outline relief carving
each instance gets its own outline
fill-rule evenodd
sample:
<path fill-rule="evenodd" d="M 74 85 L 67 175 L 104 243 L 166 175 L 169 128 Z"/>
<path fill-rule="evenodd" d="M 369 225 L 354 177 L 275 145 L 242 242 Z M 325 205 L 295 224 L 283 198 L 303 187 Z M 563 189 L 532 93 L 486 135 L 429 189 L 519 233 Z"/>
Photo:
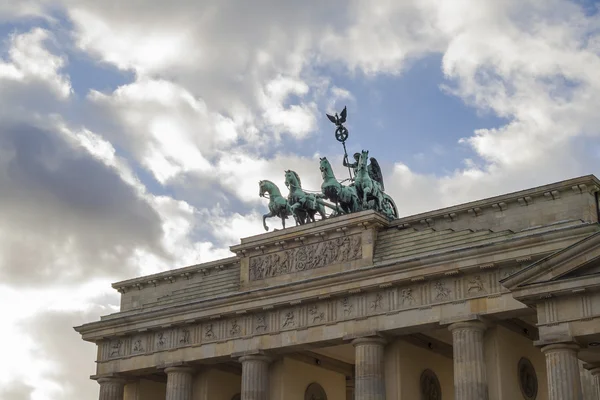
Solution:
<path fill-rule="evenodd" d="M 285 250 L 270 254 L 252 257 L 250 260 L 249 277 L 251 281 L 258 280 L 301 271 L 319 268 L 334 264 L 346 262 L 362 258 L 362 247 L 360 235 L 342 237 L 322 242 L 316 243 L 293 249 Z"/>
<path fill-rule="evenodd" d="M 450 289 L 446 288 L 444 282 L 440 281 L 437 281 L 434 286 L 436 290 L 436 295 L 435 299 L 438 300 L 445 300 L 449 298 L 450 293 Z"/>
<path fill-rule="evenodd" d="M 467 293 L 473 293 L 471 292 L 478 293 L 483 291 L 485 291 L 481 277 L 477 275 L 468 280 L 467 284 Z"/>
<path fill-rule="evenodd" d="M 134 340 L 133 345 L 133 352 L 143 352 L 145 351 L 143 345 L 142 339 L 140 338 L 138 338 Z"/>
<path fill-rule="evenodd" d="M 238 323 L 237 319 L 235 319 L 231 322 L 230 335 L 234 336 L 237 335 L 239 335 L 241 332 L 241 327 Z"/>
<path fill-rule="evenodd" d="M 371 310 L 376 311 L 382 308 L 383 294 L 381 293 L 377 293 L 375 296 L 374 300 L 372 301 L 370 306 Z"/>
<path fill-rule="evenodd" d="M 295 315 L 293 311 L 289 311 L 285 313 L 285 316 L 282 327 L 284 328 L 289 327 L 294 327 L 295 325 Z"/>
<path fill-rule="evenodd" d="M 351 315 L 353 310 L 353 305 L 348 297 L 344 297 L 341 301 L 341 302 L 343 309 L 344 315 L 347 316 Z"/>
<path fill-rule="evenodd" d="M 156 337 L 157 339 L 157 347 L 159 347 L 160 348 L 165 346 L 167 342 L 167 338 L 165 333 L 163 332 L 159 332 Z"/>
<path fill-rule="evenodd" d="M 110 357 L 116 356 L 120 356 L 123 343 L 123 341 L 121 340 L 116 340 L 111 343 L 111 346 Z"/>
<path fill-rule="evenodd" d="M 308 304 L 306 310 L 308 315 L 301 313 L 297 315 L 298 309 L 289 309 L 273 314 L 262 311 L 256 314 L 250 314 L 254 318 L 253 333 L 259 335 L 268 332 L 272 323 L 269 317 L 280 317 L 278 326 L 282 329 L 293 329 L 304 324 L 304 317 L 309 325 L 324 324 L 328 322 L 328 312 L 338 316 L 338 320 L 351 318 L 365 308 L 373 313 L 383 311 L 388 305 L 386 301 L 386 289 L 369 293 L 367 298 L 363 293 L 348 294 L 332 302 L 328 299 Z M 188 327 L 175 330 L 167 330 L 154 333 L 154 345 L 151 343 L 153 336 L 133 335 L 130 342 L 122 338 L 112 340 L 105 344 L 105 351 L 103 357 L 112 358 L 124 357 L 126 352 L 123 346 L 127 343 L 131 343 L 131 353 L 136 355 L 152 350 L 163 351 L 173 346 L 178 347 L 189 346 L 192 342 L 192 329 Z M 441 280 L 426 284 L 426 288 L 430 288 L 433 299 L 439 301 L 445 301 L 453 297 L 464 297 L 452 293 L 449 280 Z M 415 287 L 398 288 L 397 295 L 397 305 L 407 307 L 421 303 L 420 289 Z M 486 288 L 485 275 L 481 274 L 464 278 L 464 289 L 465 295 L 496 290 L 493 288 Z M 227 336 L 233 338 L 244 333 L 240 317 L 223 319 L 223 331 L 219 335 L 229 332 Z M 200 336 L 207 341 L 212 341 L 218 339 L 219 322 L 202 323 Z M 527 395 L 535 392 L 533 375 L 528 369 L 524 368 L 520 371 L 522 391 Z M 431 384 L 434 380 L 429 378 L 424 380 L 425 384 L 424 391 L 430 399 L 436 399 L 437 387 Z M 354 303 L 358 300 L 365 301 L 360 303 Z M 276 331 L 278 327 L 273 327 L 272 331 Z"/>
<path fill-rule="evenodd" d="M 190 330 L 185 328 L 181 330 L 181 334 L 180 337 L 179 342 L 181 345 L 185 345 L 190 344 Z"/>
<path fill-rule="evenodd" d="M 211 323 L 212 324 L 207 324 L 205 327 L 204 337 L 207 339 L 212 339 L 216 338 L 216 337 L 213 330 L 213 324 Z"/>
<path fill-rule="evenodd" d="M 410 305 L 416 302 L 415 301 L 415 300 L 412 293 L 412 288 L 405 288 L 407 289 L 402 289 L 400 292 L 400 296 L 401 304 L 404 305 Z"/>
<path fill-rule="evenodd" d="M 310 315 L 312 319 L 312 323 L 323 322 L 325 317 L 325 315 L 323 311 L 319 312 L 319 309 L 317 305 L 311 305 L 308 309 Z"/>
<path fill-rule="evenodd" d="M 262 331 L 260 332 L 265 332 L 267 329 L 266 316 L 263 314 L 257 316 L 256 325 L 255 329 L 257 332 Z"/>

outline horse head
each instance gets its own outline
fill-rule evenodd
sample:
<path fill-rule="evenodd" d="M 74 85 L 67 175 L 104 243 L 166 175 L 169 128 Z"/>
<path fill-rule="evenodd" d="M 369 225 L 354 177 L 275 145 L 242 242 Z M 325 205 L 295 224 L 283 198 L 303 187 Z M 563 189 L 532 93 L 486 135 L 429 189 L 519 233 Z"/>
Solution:
<path fill-rule="evenodd" d="M 297 188 L 301 188 L 301 180 L 299 176 L 295 171 L 291 170 L 287 170 L 286 172 L 285 170 L 285 180 L 286 186 L 290 187 L 290 185 L 291 185 Z"/>
<path fill-rule="evenodd" d="M 266 191 L 265 184 L 264 186 L 265 181 L 261 180 L 260 182 L 259 180 L 259 197 L 264 197 L 264 195 Z"/>
<path fill-rule="evenodd" d="M 369 151 L 367 150 L 362 150 L 361 153 L 358 164 L 359 164 L 358 167 L 360 169 L 366 169 L 368 161 L 368 155 Z"/>

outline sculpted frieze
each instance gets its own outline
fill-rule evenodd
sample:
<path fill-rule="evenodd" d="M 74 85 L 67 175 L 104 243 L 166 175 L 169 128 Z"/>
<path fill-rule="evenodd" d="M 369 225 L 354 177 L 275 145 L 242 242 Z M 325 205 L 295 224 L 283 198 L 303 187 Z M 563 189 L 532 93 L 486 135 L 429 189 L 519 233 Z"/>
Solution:
<path fill-rule="evenodd" d="M 329 297 L 280 309 L 271 307 L 259 311 L 212 319 L 170 329 L 159 328 L 146 334 L 135 334 L 130 337 L 115 338 L 104 342 L 101 360 L 112 360 L 118 358 L 149 353 L 177 348 L 223 341 L 259 335 L 273 335 L 282 332 L 308 328 L 326 324 L 333 324 L 354 319 L 359 319 L 399 312 L 420 307 L 426 307 L 484 296 L 494 296 L 501 292 L 501 287 L 493 282 L 501 276 L 501 271 L 482 271 L 475 274 L 452 277 L 443 277 L 438 280 L 425 280 L 421 282 L 395 286 L 388 286 L 372 290 L 348 292 L 341 296 Z"/>
<path fill-rule="evenodd" d="M 362 247 L 360 234 L 359 235 L 346 236 L 308 245 L 264 255 L 257 256 L 250 258 L 249 275 L 250 281 L 254 281 L 296 272 L 321 268 L 330 265 L 342 263 L 355 260 L 362 258 Z"/>

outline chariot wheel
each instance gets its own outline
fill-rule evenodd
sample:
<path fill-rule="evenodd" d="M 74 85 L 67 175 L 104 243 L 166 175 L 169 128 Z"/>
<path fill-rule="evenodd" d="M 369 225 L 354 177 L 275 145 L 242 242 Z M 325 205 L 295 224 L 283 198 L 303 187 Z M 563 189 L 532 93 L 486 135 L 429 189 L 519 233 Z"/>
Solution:
<path fill-rule="evenodd" d="M 384 196 L 383 203 L 383 210 L 385 214 L 393 215 L 393 219 L 399 218 L 398 210 L 396 205 L 393 199 L 388 195 L 384 193 L 383 196 Z"/>

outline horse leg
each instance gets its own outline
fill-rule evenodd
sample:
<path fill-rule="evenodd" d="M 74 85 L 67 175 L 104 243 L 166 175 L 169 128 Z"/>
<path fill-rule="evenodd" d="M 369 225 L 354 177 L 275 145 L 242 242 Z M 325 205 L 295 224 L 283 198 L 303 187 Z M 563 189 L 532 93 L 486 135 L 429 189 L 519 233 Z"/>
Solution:
<path fill-rule="evenodd" d="M 325 219 L 326 217 L 325 206 L 322 204 L 317 204 L 317 211 L 320 215 L 322 219 Z"/>
<path fill-rule="evenodd" d="M 282 225 L 282 229 L 285 229 L 285 219 L 287 219 L 283 216 L 281 217 Z"/>
<path fill-rule="evenodd" d="M 264 214 L 263 217 L 263 225 L 266 231 L 270 230 L 266 223 L 266 219 L 269 218 L 273 217 L 275 215 L 271 212 L 267 213 L 269 214 Z"/>

